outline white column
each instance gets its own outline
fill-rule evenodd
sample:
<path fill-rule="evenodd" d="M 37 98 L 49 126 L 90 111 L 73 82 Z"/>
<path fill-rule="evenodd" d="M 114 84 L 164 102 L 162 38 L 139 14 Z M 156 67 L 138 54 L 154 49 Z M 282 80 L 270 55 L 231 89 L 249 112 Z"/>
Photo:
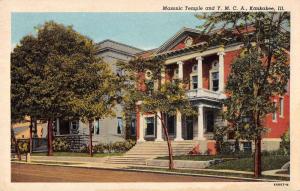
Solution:
<path fill-rule="evenodd" d="M 182 134 L 182 123 L 181 112 L 179 111 L 177 111 L 176 116 L 176 136 L 175 141 L 183 141 Z"/>
<path fill-rule="evenodd" d="M 157 135 L 155 141 L 163 141 L 162 136 L 162 130 L 161 117 L 161 113 L 159 112 L 157 112 L 157 117 L 158 115 L 157 119 L 156 134 Z"/>
<path fill-rule="evenodd" d="M 224 51 L 222 51 L 218 53 L 219 57 L 219 92 L 224 92 L 224 55 L 225 55 Z"/>
<path fill-rule="evenodd" d="M 178 76 L 180 80 L 183 80 L 183 62 L 179 61 L 178 63 L 177 61 L 178 67 Z"/>
<path fill-rule="evenodd" d="M 144 118 L 141 112 L 140 111 L 139 120 L 139 137 L 138 142 L 145 142 L 144 135 Z"/>
<path fill-rule="evenodd" d="M 197 73 L 198 83 L 197 81 L 198 85 L 198 89 L 203 88 L 203 84 L 202 79 L 203 75 L 202 68 L 202 62 L 203 58 L 200 56 L 201 57 L 197 57 L 196 60 L 198 61 L 197 68 Z"/>
<path fill-rule="evenodd" d="M 161 71 L 161 83 L 164 84 L 165 84 L 166 79 L 165 76 L 165 70 L 166 72 L 165 67 L 164 65 Z"/>
<path fill-rule="evenodd" d="M 59 127 L 60 129 L 59 122 L 59 118 L 57 118 L 56 121 L 56 135 L 60 135 L 60 130 Z"/>
<path fill-rule="evenodd" d="M 197 135 L 194 139 L 198 140 L 202 140 L 206 139 L 204 137 L 204 116 L 203 105 L 199 104 L 201 105 L 198 105 L 198 120 L 197 131 Z"/>

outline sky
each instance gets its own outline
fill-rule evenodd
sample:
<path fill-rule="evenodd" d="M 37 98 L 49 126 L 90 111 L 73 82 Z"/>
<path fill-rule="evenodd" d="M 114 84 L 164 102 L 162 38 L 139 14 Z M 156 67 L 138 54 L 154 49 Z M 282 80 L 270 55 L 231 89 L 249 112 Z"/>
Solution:
<path fill-rule="evenodd" d="M 17 43 L 21 40 L 23 36 L 30 34 L 35 34 L 34 27 L 42 24 L 46 21 L 52 20 L 65 25 L 72 25 L 74 29 L 82 34 L 87 36 L 96 42 L 99 42 L 106 39 L 110 39 L 146 50 L 159 47 L 173 35 L 183 27 L 195 28 L 203 23 L 193 15 L 194 13 L 183 12 L 179 13 L 18 13 L 12 13 L 12 46 L 15 47 Z"/>

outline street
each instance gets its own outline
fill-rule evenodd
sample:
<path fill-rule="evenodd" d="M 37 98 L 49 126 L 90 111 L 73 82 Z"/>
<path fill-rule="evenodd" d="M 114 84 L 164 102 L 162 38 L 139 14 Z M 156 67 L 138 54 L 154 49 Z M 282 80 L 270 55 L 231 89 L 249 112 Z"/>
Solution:
<path fill-rule="evenodd" d="M 133 172 L 118 170 L 91 169 L 85 168 L 66 167 L 56 166 L 50 166 L 27 164 L 23 164 L 11 163 L 11 181 L 14 182 L 226 182 L 241 181 L 231 179 L 208 177 L 192 176 L 174 175 L 160 174 L 156 173 L 140 172 Z"/>

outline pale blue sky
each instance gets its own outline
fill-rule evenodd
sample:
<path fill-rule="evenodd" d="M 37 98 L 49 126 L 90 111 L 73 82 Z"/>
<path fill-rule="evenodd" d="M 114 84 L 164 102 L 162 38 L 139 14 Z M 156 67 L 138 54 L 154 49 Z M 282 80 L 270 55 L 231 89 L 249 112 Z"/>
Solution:
<path fill-rule="evenodd" d="M 22 37 L 28 34 L 34 34 L 34 26 L 42 24 L 46 21 L 53 20 L 58 23 L 62 23 L 66 25 L 73 25 L 75 30 L 87 36 L 96 42 L 99 42 L 106 39 L 114 40 L 146 50 L 158 47 L 167 40 L 174 34 L 183 27 L 189 27 L 194 28 L 197 26 L 201 25 L 201 21 L 194 16 L 195 13 L 182 12 L 180 13 L 12 13 L 12 45 L 14 46 L 20 41 Z"/>

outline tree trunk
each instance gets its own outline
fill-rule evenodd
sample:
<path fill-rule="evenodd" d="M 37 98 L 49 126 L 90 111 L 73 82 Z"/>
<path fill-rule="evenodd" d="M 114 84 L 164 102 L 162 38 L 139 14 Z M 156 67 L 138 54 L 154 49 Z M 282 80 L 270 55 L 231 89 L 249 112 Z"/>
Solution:
<path fill-rule="evenodd" d="M 173 154 L 173 152 L 170 139 L 169 138 L 169 137 L 166 125 L 165 126 L 164 115 L 161 111 L 161 118 L 160 118 L 163 128 L 165 136 L 166 136 L 168 148 L 169 160 L 169 167 L 170 171 L 172 169 L 174 169 Z"/>
<path fill-rule="evenodd" d="M 20 151 L 19 149 L 17 140 L 14 133 L 13 127 L 11 127 L 11 138 L 14 143 L 15 147 L 15 151 L 17 154 L 18 160 L 20 161 L 21 160 L 21 156 Z"/>
<path fill-rule="evenodd" d="M 92 128 L 93 124 L 92 121 L 89 121 L 89 153 L 90 157 L 93 157 L 93 152 L 92 137 Z"/>
<path fill-rule="evenodd" d="M 259 135 L 256 140 L 255 138 L 255 147 L 254 162 L 254 176 L 257 178 L 261 176 L 261 138 Z"/>
<path fill-rule="evenodd" d="M 238 153 L 240 150 L 239 143 L 239 139 L 235 139 L 235 151 L 233 152 Z"/>
<path fill-rule="evenodd" d="M 48 119 L 48 136 L 47 134 L 48 142 L 48 156 L 53 156 L 53 147 L 52 143 L 53 137 L 53 126 L 52 122 L 53 123 L 52 119 Z"/>
<path fill-rule="evenodd" d="M 33 145 L 32 132 L 33 134 L 32 128 L 33 130 L 33 120 L 31 116 L 30 118 L 30 127 L 29 125 L 30 130 L 29 137 L 30 137 L 29 148 L 29 153 L 32 154 Z"/>

